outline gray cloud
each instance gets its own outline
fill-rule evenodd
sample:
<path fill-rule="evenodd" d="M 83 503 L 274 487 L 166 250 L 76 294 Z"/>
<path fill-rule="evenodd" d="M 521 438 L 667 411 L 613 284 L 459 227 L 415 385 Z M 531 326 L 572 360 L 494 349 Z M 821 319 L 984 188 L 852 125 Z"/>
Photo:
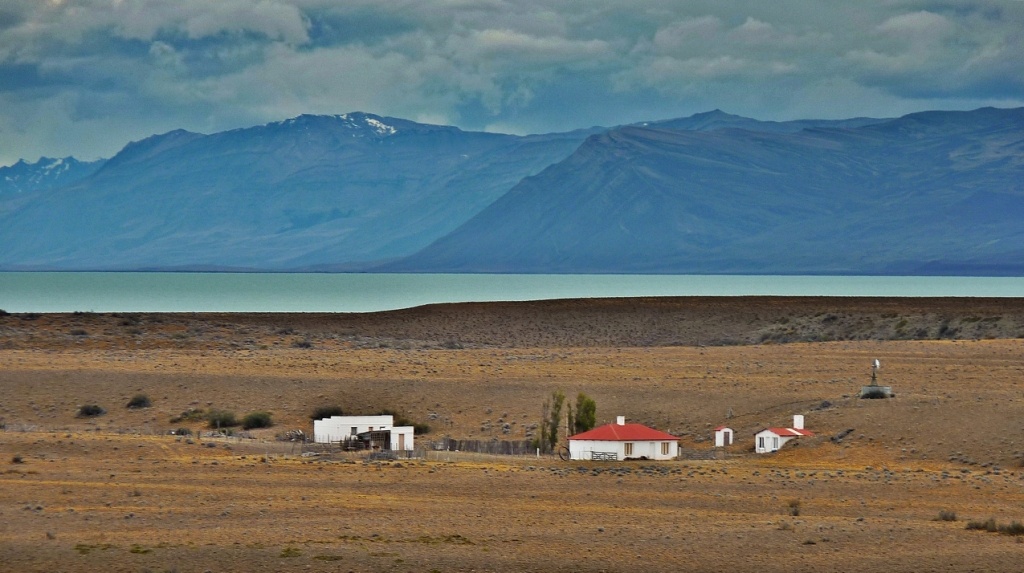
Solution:
<path fill-rule="evenodd" d="M 207 132 L 272 121 L 303 113 L 335 113 L 358 110 L 481 129 L 527 132 L 559 130 L 679 116 L 715 108 L 760 118 L 891 116 L 923 109 L 1024 105 L 1024 73 L 1018 59 L 1024 51 L 1024 3 L 1018 0 L 870 1 L 841 4 L 799 0 L 741 3 L 699 0 L 683 3 L 657 1 L 461 0 L 217 0 L 9 0 L 0 10 L 0 165 L 44 155 L 110 156 L 128 141 L 179 127 Z"/>

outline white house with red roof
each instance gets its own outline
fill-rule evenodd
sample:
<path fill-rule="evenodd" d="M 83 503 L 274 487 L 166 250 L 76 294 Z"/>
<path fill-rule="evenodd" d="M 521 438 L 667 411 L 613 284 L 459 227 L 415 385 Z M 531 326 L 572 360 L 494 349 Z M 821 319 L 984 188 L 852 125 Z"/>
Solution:
<path fill-rule="evenodd" d="M 814 436 L 814 432 L 804 429 L 804 417 L 801 415 L 794 415 L 793 428 L 772 427 L 766 428 L 760 431 L 755 434 L 755 453 L 761 454 L 774 452 L 780 449 L 783 445 L 789 441 L 800 437 L 809 436 Z"/>
<path fill-rule="evenodd" d="M 618 416 L 615 424 L 609 424 L 569 437 L 569 448 L 571 460 L 624 460 L 633 459 L 666 460 L 675 458 L 678 454 L 678 437 L 637 423 L 626 424 L 624 416 Z"/>

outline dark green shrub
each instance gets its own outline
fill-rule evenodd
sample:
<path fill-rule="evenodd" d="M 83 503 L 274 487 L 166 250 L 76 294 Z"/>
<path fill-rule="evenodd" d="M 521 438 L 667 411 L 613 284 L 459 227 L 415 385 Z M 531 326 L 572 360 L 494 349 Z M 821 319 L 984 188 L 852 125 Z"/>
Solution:
<path fill-rule="evenodd" d="M 957 514 L 953 511 L 945 510 L 941 510 L 938 515 L 937 521 L 946 521 L 948 522 L 957 521 Z"/>
<path fill-rule="evenodd" d="M 261 428 L 267 428 L 273 425 L 271 413 L 259 411 L 250 413 L 243 418 L 242 425 L 243 429 L 246 430 Z"/>
<path fill-rule="evenodd" d="M 98 405 L 92 404 L 87 405 L 80 406 L 77 416 L 80 417 L 94 417 L 102 415 L 106 413 L 105 409 Z"/>
<path fill-rule="evenodd" d="M 316 408 L 310 417 L 314 420 L 318 420 L 332 417 L 333 416 L 343 416 L 344 413 L 341 407 L 336 405 L 330 405 L 326 406 L 321 406 Z"/>
<path fill-rule="evenodd" d="M 138 394 L 133 396 L 127 404 L 126 407 L 132 409 L 144 408 L 148 408 L 152 406 L 152 402 L 148 396 L 144 394 Z"/>
<path fill-rule="evenodd" d="M 234 413 L 229 411 L 221 410 L 211 410 L 206 415 L 208 426 L 215 429 L 238 426 L 239 423 Z"/>

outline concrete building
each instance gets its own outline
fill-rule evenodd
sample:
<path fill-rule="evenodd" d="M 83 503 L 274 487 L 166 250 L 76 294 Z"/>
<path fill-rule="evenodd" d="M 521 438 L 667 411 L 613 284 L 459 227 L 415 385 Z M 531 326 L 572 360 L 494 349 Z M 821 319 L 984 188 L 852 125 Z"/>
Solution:
<path fill-rule="evenodd" d="M 403 451 L 410 451 L 414 449 L 414 430 L 412 426 L 394 426 L 393 415 L 380 415 L 378 416 L 335 416 L 314 421 L 314 441 L 318 443 L 351 443 L 360 442 L 372 449 Z"/>

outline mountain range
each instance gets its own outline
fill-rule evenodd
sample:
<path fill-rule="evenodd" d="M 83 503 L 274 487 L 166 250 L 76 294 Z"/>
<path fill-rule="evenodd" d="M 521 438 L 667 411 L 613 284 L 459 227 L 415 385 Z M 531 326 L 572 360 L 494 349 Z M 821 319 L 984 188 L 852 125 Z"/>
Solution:
<path fill-rule="evenodd" d="M 985 108 L 968 112 L 931 111 L 890 119 L 809 120 L 766 122 L 715 111 L 684 118 L 570 132 L 521 136 L 467 131 L 362 113 L 299 118 L 207 135 L 178 130 L 131 143 L 109 160 L 82 164 L 70 158 L 0 168 L 0 270 L 208 270 L 559 273 L 919 274 L 1024 275 L 1024 109 Z"/>

